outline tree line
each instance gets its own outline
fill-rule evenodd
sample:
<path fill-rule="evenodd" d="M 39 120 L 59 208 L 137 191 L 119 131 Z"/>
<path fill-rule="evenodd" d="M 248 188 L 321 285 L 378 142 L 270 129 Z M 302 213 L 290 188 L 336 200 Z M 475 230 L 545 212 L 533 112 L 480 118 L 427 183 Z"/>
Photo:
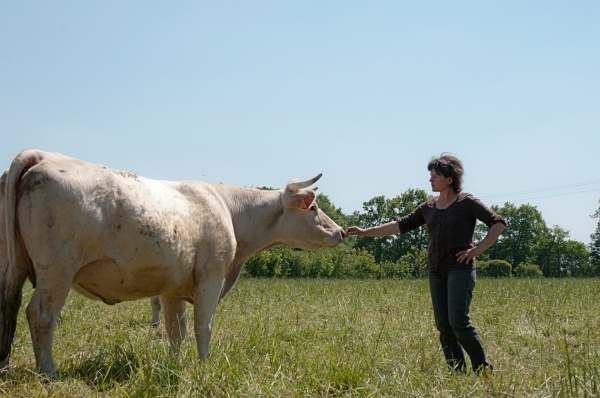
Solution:
<path fill-rule="evenodd" d="M 428 236 L 427 228 L 423 226 L 411 232 L 387 237 L 372 237 L 349 238 L 342 244 L 331 250 L 324 249 L 312 252 L 284 247 L 278 247 L 262 252 L 248 260 L 242 272 L 247 276 L 272 277 L 388 278 L 418 278 L 426 275 Z M 569 239 L 569 232 L 557 226 L 548 227 L 536 207 L 528 204 L 517 206 L 508 202 L 501 206 L 490 206 L 494 211 L 503 216 L 507 223 L 507 227 L 496 243 L 477 259 L 478 274 L 482 276 L 499 277 L 515 276 L 524 277 L 600 277 L 600 222 L 588 245 L 581 242 Z M 411 212 L 430 196 L 422 189 L 409 189 L 400 195 L 389 199 L 379 195 L 362 204 L 364 209 L 348 215 L 334 205 L 326 194 L 318 194 L 317 199 L 318 206 L 344 229 L 351 225 L 367 227 L 383 224 Z M 474 239 L 476 244 L 484 238 L 488 228 L 479 222 L 476 227 Z M 591 217 L 600 218 L 600 208 Z"/>

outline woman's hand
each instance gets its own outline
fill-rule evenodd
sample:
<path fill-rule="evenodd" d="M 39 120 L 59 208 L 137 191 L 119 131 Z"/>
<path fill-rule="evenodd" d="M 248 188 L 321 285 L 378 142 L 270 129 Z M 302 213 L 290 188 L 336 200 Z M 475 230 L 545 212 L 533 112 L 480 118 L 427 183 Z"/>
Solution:
<path fill-rule="evenodd" d="M 346 236 L 362 236 L 364 235 L 366 230 L 362 228 L 356 226 L 352 226 L 351 228 L 350 226 L 346 232 Z"/>
<path fill-rule="evenodd" d="M 481 254 L 478 249 L 478 247 L 477 247 L 459 252 L 456 256 L 457 256 L 457 260 L 460 264 L 461 263 L 469 264 L 473 259 L 480 254 Z"/>

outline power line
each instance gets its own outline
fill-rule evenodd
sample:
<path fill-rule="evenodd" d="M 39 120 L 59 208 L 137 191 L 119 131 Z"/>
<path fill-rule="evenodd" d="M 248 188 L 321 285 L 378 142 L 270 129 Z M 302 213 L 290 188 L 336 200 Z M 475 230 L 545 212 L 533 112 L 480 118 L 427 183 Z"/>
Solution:
<path fill-rule="evenodd" d="M 520 195 L 536 193 L 563 189 L 579 187 L 583 186 L 596 184 L 600 183 L 600 179 L 591 181 L 576 183 L 557 186 L 527 190 L 510 193 L 490 195 L 481 197 L 481 199 L 492 199 L 496 198 L 516 196 Z M 565 194 L 559 194 L 557 195 L 546 196 L 544 197 L 560 196 Z M 575 192 L 572 194 L 586 192 L 591 192 L 589 191 L 581 191 L 579 192 Z"/>
<path fill-rule="evenodd" d="M 599 189 L 586 190 L 582 191 L 565 193 L 562 193 L 537 197 L 528 198 L 524 199 L 510 200 L 506 200 L 503 202 L 520 202 L 533 200 L 538 199 L 554 197 L 571 195 L 590 192 L 600 191 L 600 187 Z M 497 203 L 490 203 L 490 205 L 502 204 L 499 202 L 495 202 Z M 502 195 L 497 195 L 500 196 Z"/>

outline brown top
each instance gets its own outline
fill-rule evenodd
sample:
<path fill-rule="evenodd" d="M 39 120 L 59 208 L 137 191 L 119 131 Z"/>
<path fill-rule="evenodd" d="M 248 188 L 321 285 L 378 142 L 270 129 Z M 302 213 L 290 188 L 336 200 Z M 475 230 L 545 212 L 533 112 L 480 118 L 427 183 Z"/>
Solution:
<path fill-rule="evenodd" d="M 424 224 L 427 225 L 430 240 L 428 250 L 428 269 L 435 271 L 441 266 L 445 268 L 476 268 L 474 259 L 468 264 L 457 263 L 457 253 L 474 247 L 473 238 L 476 221 L 479 220 L 489 227 L 497 222 L 506 223 L 502 217 L 484 205 L 481 201 L 470 194 L 461 192 L 454 203 L 444 209 L 438 209 L 434 198 L 430 198 L 418 206 L 412 213 L 398 218 L 397 222 L 401 233 L 405 233 L 415 229 Z"/>

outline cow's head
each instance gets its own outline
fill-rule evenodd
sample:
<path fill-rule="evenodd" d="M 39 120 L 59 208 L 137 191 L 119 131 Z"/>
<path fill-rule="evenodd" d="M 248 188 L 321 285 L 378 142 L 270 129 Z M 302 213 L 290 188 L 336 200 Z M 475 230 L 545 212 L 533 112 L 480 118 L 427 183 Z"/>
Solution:
<path fill-rule="evenodd" d="M 284 222 L 280 227 L 284 229 L 283 234 L 287 240 L 286 244 L 290 246 L 309 250 L 313 250 L 325 247 L 332 248 L 343 242 L 344 236 L 344 232 L 342 228 L 333 221 L 323 212 L 319 209 L 315 200 L 316 196 L 315 192 L 318 188 L 310 189 L 304 189 L 315 183 L 323 174 L 320 174 L 307 181 L 297 181 L 293 180 L 289 182 L 284 190 L 283 197 L 284 214 L 280 220 Z"/>

